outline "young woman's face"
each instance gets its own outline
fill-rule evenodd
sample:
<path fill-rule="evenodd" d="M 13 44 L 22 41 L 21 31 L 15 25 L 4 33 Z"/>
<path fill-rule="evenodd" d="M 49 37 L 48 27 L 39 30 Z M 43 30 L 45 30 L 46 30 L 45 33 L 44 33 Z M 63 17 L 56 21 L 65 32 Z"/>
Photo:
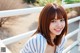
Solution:
<path fill-rule="evenodd" d="M 50 22 L 49 31 L 50 29 L 50 34 L 55 35 L 60 35 L 63 30 L 65 26 L 65 22 L 64 18 L 60 19 L 55 19 Z"/>

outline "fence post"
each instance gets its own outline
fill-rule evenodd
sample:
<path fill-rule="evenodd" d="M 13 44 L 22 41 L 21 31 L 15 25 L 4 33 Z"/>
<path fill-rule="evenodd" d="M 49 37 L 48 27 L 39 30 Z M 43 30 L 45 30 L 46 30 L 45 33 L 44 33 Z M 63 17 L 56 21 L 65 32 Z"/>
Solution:
<path fill-rule="evenodd" d="M 70 53 L 74 53 L 72 52 L 76 53 L 80 53 L 80 43 L 78 43 L 71 51 Z M 77 37 L 77 40 L 80 41 L 80 19 L 79 22 L 79 26 L 78 24 L 79 28 L 78 35 Z"/>
<path fill-rule="evenodd" d="M 79 21 L 79 30 L 77 40 L 79 40 L 80 41 L 80 19 Z M 78 45 L 78 50 L 80 53 L 80 43 Z"/>
<path fill-rule="evenodd" d="M 78 24 L 79 28 L 79 30 L 77 35 L 77 39 L 79 42 L 76 46 L 66 53 L 80 53 L 80 19 L 78 22 L 79 26 Z M 79 16 L 79 18 L 80 18 L 80 17 Z"/>

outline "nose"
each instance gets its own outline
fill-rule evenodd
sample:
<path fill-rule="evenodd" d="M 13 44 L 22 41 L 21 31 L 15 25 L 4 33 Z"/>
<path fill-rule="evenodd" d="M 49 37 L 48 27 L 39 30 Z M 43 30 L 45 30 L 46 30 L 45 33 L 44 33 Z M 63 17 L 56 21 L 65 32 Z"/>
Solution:
<path fill-rule="evenodd" d="M 62 26 L 62 25 L 60 21 L 57 21 L 57 25 L 55 26 L 60 27 Z"/>

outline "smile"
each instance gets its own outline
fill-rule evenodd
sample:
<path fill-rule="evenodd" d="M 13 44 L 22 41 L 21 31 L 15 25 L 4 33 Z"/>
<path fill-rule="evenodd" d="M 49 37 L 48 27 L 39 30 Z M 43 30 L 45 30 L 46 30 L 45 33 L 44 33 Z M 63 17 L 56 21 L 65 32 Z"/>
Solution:
<path fill-rule="evenodd" d="M 62 30 L 60 29 L 54 29 L 56 32 L 60 32 Z"/>

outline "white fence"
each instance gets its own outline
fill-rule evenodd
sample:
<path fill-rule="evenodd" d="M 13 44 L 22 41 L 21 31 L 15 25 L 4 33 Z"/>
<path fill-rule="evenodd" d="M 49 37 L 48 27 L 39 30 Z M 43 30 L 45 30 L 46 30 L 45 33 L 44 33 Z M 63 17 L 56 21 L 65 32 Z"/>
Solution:
<path fill-rule="evenodd" d="M 18 9 L 12 10 L 0 11 L 0 18 L 3 17 L 15 16 L 20 15 L 28 14 L 38 12 L 40 12 L 43 7 L 33 7 L 35 8 L 30 8 Z M 25 38 L 34 33 L 36 29 L 35 30 L 25 33 L 17 35 L 13 37 L 2 40 L 2 42 L 6 45 L 17 42 L 18 41 Z M 77 4 L 68 4 L 62 6 L 66 9 L 67 8 L 80 7 L 80 3 L 75 3 Z M 73 43 L 75 44 L 73 44 L 64 50 L 63 53 L 66 53 L 68 51 L 80 42 L 80 40 L 75 40 L 77 41 Z M 66 37 L 68 39 L 74 35 L 75 34 L 79 32 L 80 30 L 80 28 L 77 28 L 76 30 L 68 34 Z M 77 21 L 80 21 L 80 16 L 79 16 L 77 17 L 76 17 L 72 19 L 68 20 L 68 24 L 70 24 Z M 80 24 L 80 23 L 79 22 L 79 24 Z M 79 35 L 80 35 L 80 34 L 79 33 Z"/>

